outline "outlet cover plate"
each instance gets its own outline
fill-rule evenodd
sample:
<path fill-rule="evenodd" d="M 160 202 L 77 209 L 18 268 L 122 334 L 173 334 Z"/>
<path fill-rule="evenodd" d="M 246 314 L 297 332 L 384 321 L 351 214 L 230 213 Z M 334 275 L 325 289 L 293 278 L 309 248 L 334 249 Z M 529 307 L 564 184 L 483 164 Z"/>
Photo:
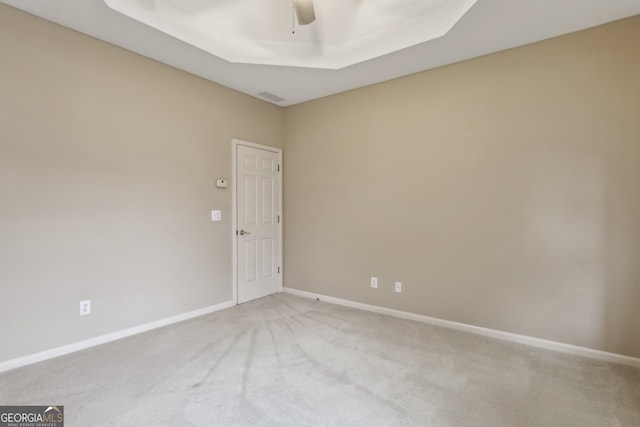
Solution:
<path fill-rule="evenodd" d="M 80 306 L 79 304 L 80 312 L 80 316 L 88 315 L 91 314 L 91 300 L 82 300 L 84 301 L 80 301 Z"/>

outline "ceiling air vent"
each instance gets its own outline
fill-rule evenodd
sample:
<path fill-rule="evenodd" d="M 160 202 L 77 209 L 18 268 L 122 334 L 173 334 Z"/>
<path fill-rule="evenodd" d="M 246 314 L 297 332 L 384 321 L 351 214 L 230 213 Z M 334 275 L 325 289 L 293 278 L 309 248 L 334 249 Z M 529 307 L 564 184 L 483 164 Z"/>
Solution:
<path fill-rule="evenodd" d="M 279 103 L 285 100 L 286 99 L 266 91 L 264 91 L 259 93 L 258 92 L 257 96 L 275 103 Z"/>

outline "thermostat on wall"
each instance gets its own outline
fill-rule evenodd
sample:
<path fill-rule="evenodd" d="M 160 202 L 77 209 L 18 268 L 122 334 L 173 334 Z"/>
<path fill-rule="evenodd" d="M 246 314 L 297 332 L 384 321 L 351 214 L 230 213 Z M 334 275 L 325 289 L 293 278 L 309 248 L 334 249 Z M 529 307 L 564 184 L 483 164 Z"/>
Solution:
<path fill-rule="evenodd" d="M 216 183 L 216 187 L 219 188 L 228 188 L 228 183 L 226 179 L 217 179 Z"/>

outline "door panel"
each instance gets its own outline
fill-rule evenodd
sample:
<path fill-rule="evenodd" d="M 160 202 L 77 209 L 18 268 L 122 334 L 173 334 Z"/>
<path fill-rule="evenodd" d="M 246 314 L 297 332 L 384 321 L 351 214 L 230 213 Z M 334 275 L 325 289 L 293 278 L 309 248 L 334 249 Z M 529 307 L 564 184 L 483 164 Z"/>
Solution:
<path fill-rule="evenodd" d="M 262 242 L 263 246 L 262 251 L 263 267 L 262 265 L 263 278 L 267 279 L 272 277 L 274 272 L 273 268 L 275 263 L 274 257 L 273 246 L 273 239 L 266 238 Z"/>
<path fill-rule="evenodd" d="M 272 222 L 274 215 L 274 202 L 273 198 L 274 194 L 274 180 L 271 178 L 262 178 L 262 193 L 264 200 L 262 207 L 262 224 L 268 224 Z"/>
<path fill-rule="evenodd" d="M 243 177 L 244 181 L 244 225 L 256 225 L 257 203 L 258 194 L 257 183 L 257 176 L 251 175 L 245 173 Z"/>
<path fill-rule="evenodd" d="M 281 291 L 282 283 L 280 264 L 281 257 L 280 244 L 280 188 L 279 153 L 237 144 L 236 160 L 237 216 L 237 282 L 238 302 L 240 303 Z"/>

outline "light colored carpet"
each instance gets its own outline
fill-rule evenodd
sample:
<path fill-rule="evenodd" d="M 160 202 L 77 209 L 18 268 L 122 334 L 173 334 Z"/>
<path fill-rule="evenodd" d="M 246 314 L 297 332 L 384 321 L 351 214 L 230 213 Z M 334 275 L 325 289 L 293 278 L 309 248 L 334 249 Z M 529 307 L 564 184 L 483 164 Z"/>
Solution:
<path fill-rule="evenodd" d="M 265 298 L 213 314 L 42 363 L 0 374 L 0 404 L 65 405 L 66 426 L 499 426 L 640 426 L 640 370 L 632 368 L 566 355 L 282 294 Z"/>

